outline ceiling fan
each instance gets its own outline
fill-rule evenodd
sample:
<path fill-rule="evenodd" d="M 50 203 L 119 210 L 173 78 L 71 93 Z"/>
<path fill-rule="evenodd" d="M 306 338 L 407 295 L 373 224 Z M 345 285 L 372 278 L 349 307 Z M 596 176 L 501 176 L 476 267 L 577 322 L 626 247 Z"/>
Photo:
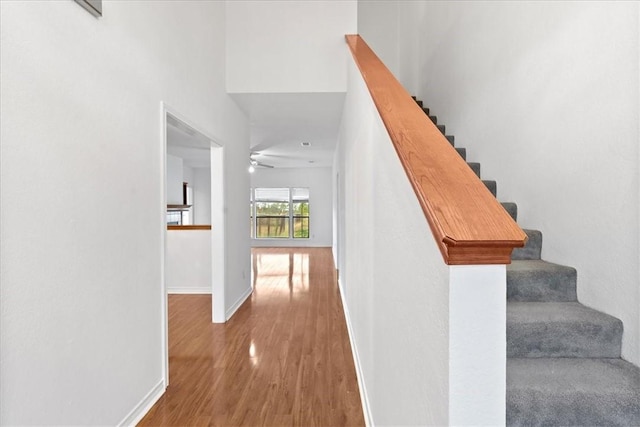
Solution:
<path fill-rule="evenodd" d="M 250 172 L 252 172 L 252 168 L 258 167 L 269 168 L 274 168 L 274 166 L 272 165 L 266 164 L 259 161 L 255 159 L 255 156 L 259 156 L 261 154 L 257 152 L 251 152 L 249 157 L 250 161 Z"/>

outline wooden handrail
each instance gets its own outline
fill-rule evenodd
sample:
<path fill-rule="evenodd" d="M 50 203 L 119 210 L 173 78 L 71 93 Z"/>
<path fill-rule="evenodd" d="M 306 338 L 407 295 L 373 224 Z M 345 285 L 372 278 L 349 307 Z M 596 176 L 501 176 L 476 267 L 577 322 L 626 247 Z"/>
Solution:
<path fill-rule="evenodd" d="M 356 63 L 362 75 L 429 224 L 435 239 L 446 263 L 452 265 L 479 264 L 510 264 L 511 253 L 514 248 L 524 246 L 527 238 L 525 234 L 442 134 L 360 36 L 347 34 L 346 39 Z"/>

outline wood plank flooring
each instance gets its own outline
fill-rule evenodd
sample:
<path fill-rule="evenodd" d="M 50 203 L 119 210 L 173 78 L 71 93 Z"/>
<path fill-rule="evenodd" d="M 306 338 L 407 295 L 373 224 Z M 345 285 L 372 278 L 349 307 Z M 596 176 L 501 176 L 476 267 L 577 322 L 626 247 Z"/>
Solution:
<path fill-rule="evenodd" d="M 254 293 L 226 324 L 211 324 L 211 297 L 207 295 L 169 295 L 170 384 L 163 396 L 141 422 L 140 426 L 180 425 L 191 426 L 364 426 L 364 420 L 352 356 L 330 248 L 257 248 L 253 250 L 254 272 Z"/>

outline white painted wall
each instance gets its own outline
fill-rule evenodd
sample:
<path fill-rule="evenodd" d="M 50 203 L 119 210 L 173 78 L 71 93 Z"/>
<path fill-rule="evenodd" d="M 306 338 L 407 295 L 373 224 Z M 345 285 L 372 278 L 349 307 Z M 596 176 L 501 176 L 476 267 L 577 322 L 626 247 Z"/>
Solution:
<path fill-rule="evenodd" d="M 310 239 L 252 239 L 252 247 L 327 247 L 332 246 L 333 238 L 333 226 L 332 213 L 333 201 L 332 172 L 330 168 L 282 168 L 268 169 L 258 168 L 251 176 L 251 188 L 266 187 L 276 188 L 285 187 L 304 187 L 309 188 L 310 232 Z"/>
<path fill-rule="evenodd" d="M 0 2 L 0 105 L 2 125 L 0 132 L 0 227 L 1 273 L 0 308 L 0 425 L 102 425 L 133 424 L 163 388 L 161 263 L 164 214 L 161 169 L 162 148 L 161 101 L 166 102 L 225 143 L 226 223 L 229 238 L 226 249 L 226 299 L 233 301 L 250 290 L 249 241 L 246 237 L 247 200 L 233 197 L 247 192 L 248 133 L 246 120 L 224 91 L 224 2 L 104 2 L 104 17 L 97 20 L 73 2 Z M 113 213 L 125 208 L 128 221 Z"/>
<path fill-rule="evenodd" d="M 188 167 L 183 160 L 183 182 L 185 182 L 189 183 L 189 186 L 193 187 L 194 179 L 194 168 L 189 166 Z"/>
<path fill-rule="evenodd" d="M 367 15 L 378 22 L 358 22 L 361 27 L 378 29 L 378 34 L 370 41 L 374 50 L 390 48 L 377 40 L 399 35 L 399 76 L 405 87 L 422 98 L 456 139 L 456 145 L 467 148 L 468 158 L 482 163 L 483 176 L 498 181 L 498 195 L 501 200 L 518 202 L 519 222 L 523 227 L 539 229 L 544 233 L 543 258 L 572 266 L 578 269 L 578 299 L 585 304 L 620 318 L 624 322 L 623 357 L 640 364 L 640 289 L 639 90 L 639 2 L 482 2 L 404 1 L 399 3 L 398 19 Z"/>
<path fill-rule="evenodd" d="M 168 230 L 166 240 L 165 279 L 168 293 L 177 294 L 185 293 L 190 294 L 212 294 L 211 230 Z"/>
<path fill-rule="evenodd" d="M 381 0 L 358 0 L 357 12 L 358 18 L 358 27 L 357 32 L 371 47 L 375 46 L 376 53 L 394 75 L 398 76 L 399 66 L 399 55 L 398 44 L 399 30 L 397 22 L 399 18 L 399 1 L 395 0 L 379 1 Z M 379 26 L 381 21 L 390 23 L 390 28 L 382 32 Z"/>
<path fill-rule="evenodd" d="M 581 302 L 620 318 L 624 322 L 623 357 L 640 364 L 640 290 L 638 236 L 639 199 L 638 126 L 639 81 L 638 2 L 610 3 L 531 3 L 520 4 L 500 3 L 475 5 L 427 4 L 425 16 L 426 40 L 438 39 L 439 43 L 427 42 L 421 56 L 423 80 L 420 95 L 425 97 L 456 135 L 456 141 L 468 147 L 471 158 L 481 161 L 486 175 L 499 180 L 499 195 L 502 200 L 516 200 L 519 205 L 519 221 L 523 226 L 542 230 L 544 234 L 543 258 L 574 266 L 578 271 L 578 297 Z"/>
<path fill-rule="evenodd" d="M 179 157 L 167 154 L 166 162 L 167 204 L 183 204 L 183 190 L 184 170 L 183 159 Z"/>
<path fill-rule="evenodd" d="M 449 267 L 449 426 L 505 426 L 506 398 L 506 267 L 502 265 L 464 265 Z"/>
<path fill-rule="evenodd" d="M 346 75 L 347 53 L 344 48 L 344 35 L 355 33 L 357 25 L 357 4 L 355 0 L 279 1 L 264 0 L 236 1 L 227 1 L 226 15 L 227 67 L 227 88 L 229 92 L 344 92 L 346 88 Z"/>
<path fill-rule="evenodd" d="M 334 246 L 340 269 L 339 279 L 368 425 L 392 426 L 401 425 L 504 425 L 505 398 L 506 340 L 506 274 L 504 266 L 447 267 L 444 262 L 419 204 L 360 75 L 353 63 L 350 68 L 348 91 L 333 175 L 339 175 L 339 215 L 334 215 L 338 222 L 338 241 Z"/>
<path fill-rule="evenodd" d="M 193 201 L 194 223 L 199 225 L 206 224 L 211 224 L 211 168 L 193 168 L 193 177 L 191 182 L 193 183 Z"/>

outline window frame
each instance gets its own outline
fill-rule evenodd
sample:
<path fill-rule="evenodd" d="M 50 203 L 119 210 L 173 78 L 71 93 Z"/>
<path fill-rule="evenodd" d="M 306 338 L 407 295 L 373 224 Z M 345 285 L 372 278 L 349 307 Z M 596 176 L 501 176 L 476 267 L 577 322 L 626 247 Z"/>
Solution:
<path fill-rule="evenodd" d="M 291 240 L 310 239 L 311 235 L 310 231 L 311 227 L 310 210 L 310 195 L 309 187 L 252 187 L 250 190 L 250 238 L 257 240 Z M 274 236 L 262 237 L 258 236 L 258 219 L 266 216 L 258 216 L 258 203 L 262 202 L 267 203 L 287 203 L 281 200 L 256 200 L 256 191 L 261 189 L 286 189 L 288 193 L 288 236 L 278 237 Z M 298 219 L 306 220 L 307 236 L 295 236 L 295 220 Z M 307 203 L 307 211 L 306 215 L 297 215 L 294 211 L 294 203 Z M 307 189 L 307 198 L 303 200 L 293 199 L 294 189 Z M 284 216 L 277 216 L 277 218 L 287 218 Z"/>

